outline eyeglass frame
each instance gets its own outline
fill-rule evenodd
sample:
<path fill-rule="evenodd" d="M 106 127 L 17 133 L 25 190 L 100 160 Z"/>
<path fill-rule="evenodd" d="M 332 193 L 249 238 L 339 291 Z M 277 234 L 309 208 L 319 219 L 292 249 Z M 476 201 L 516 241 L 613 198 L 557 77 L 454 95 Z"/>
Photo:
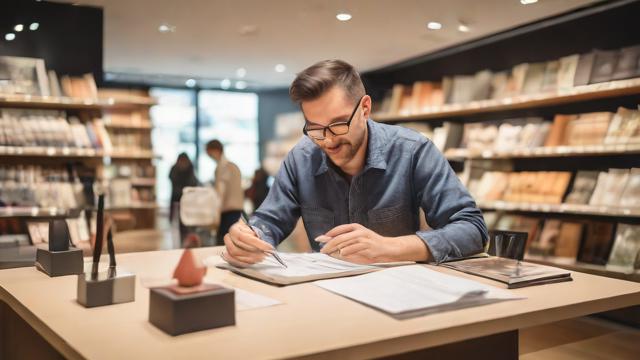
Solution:
<path fill-rule="evenodd" d="M 350 129 L 350 125 L 357 111 L 361 104 L 362 100 L 366 95 L 363 95 L 358 101 L 355 107 L 350 116 L 348 121 L 344 122 L 339 122 L 333 123 L 323 127 L 311 130 L 318 130 L 322 129 L 323 133 L 322 138 L 317 138 L 312 136 L 308 134 L 307 126 L 310 122 L 305 116 L 305 124 L 303 128 L 303 132 L 305 136 L 309 136 L 311 138 L 315 140 L 321 141 L 326 139 L 326 131 L 329 130 L 333 136 L 339 136 L 348 134 Z M 347 131 L 342 134 L 337 134 L 331 130 L 331 126 L 342 125 L 347 124 Z"/>

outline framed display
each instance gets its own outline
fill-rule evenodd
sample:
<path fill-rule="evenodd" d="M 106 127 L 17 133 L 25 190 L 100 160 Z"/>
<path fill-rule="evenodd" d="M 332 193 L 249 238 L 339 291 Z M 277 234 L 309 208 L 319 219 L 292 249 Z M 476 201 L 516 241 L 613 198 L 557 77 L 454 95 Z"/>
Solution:
<path fill-rule="evenodd" d="M 16 94 L 50 96 L 47 71 L 46 71 L 44 59 L 7 56 L 0 56 L 0 94 Z"/>

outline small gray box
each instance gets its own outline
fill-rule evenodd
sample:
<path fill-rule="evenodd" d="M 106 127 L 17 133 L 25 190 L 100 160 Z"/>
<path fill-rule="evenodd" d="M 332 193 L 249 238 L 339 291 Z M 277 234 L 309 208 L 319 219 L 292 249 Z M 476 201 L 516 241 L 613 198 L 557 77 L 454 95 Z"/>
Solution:
<path fill-rule="evenodd" d="M 150 289 L 149 316 L 149 321 L 154 325 L 172 336 L 203 330 L 226 326 L 235 324 L 235 309 L 234 290 L 220 286 L 213 289 L 189 294 L 177 294 L 164 287 Z"/>
<path fill-rule="evenodd" d="M 77 298 L 78 303 L 86 307 L 94 307 L 122 303 L 131 302 L 135 300 L 135 274 L 120 270 L 116 271 L 112 270 L 100 272 L 94 278 L 90 272 L 78 275 Z"/>
<path fill-rule="evenodd" d="M 36 260 L 35 264 L 36 268 L 45 273 L 50 277 L 70 275 L 81 274 L 84 272 L 83 253 L 81 249 L 73 249 L 62 251 L 52 251 L 38 248 L 36 251 Z"/>

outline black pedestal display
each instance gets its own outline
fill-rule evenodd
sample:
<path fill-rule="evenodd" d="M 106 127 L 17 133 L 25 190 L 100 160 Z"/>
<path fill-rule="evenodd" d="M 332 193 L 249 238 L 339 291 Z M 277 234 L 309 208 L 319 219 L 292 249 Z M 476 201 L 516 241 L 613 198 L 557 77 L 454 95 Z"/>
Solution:
<path fill-rule="evenodd" d="M 52 277 L 79 274 L 83 274 L 83 253 L 81 249 L 74 248 L 70 247 L 70 236 L 67 224 L 64 219 L 56 219 L 49 221 L 48 242 L 48 250 L 38 248 L 36 252 L 36 268 L 42 271 Z"/>
<path fill-rule="evenodd" d="M 64 251 L 51 251 L 38 248 L 36 251 L 36 260 L 35 265 L 37 269 L 45 273 L 50 277 L 70 275 L 81 274 L 83 273 L 83 253 L 81 249 L 71 249 Z"/>
<path fill-rule="evenodd" d="M 173 336 L 197 331 L 231 325 L 235 325 L 235 309 L 234 290 L 220 286 L 213 286 L 209 285 L 211 289 L 183 294 L 179 294 L 166 287 L 154 288 L 150 289 L 149 314 L 149 321 L 158 328 Z"/>

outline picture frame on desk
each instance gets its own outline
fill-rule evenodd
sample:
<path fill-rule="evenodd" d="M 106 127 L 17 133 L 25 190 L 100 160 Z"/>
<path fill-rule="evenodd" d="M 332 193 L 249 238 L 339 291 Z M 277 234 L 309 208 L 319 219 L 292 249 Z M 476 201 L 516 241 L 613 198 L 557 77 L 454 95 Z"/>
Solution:
<path fill-rule="evenodd" d="M 16 94 L 50 96 L 49 80 L 46 70 L 44 59 L 35 58 L 8 56 L 0 56 L 0 94 Z"/>

